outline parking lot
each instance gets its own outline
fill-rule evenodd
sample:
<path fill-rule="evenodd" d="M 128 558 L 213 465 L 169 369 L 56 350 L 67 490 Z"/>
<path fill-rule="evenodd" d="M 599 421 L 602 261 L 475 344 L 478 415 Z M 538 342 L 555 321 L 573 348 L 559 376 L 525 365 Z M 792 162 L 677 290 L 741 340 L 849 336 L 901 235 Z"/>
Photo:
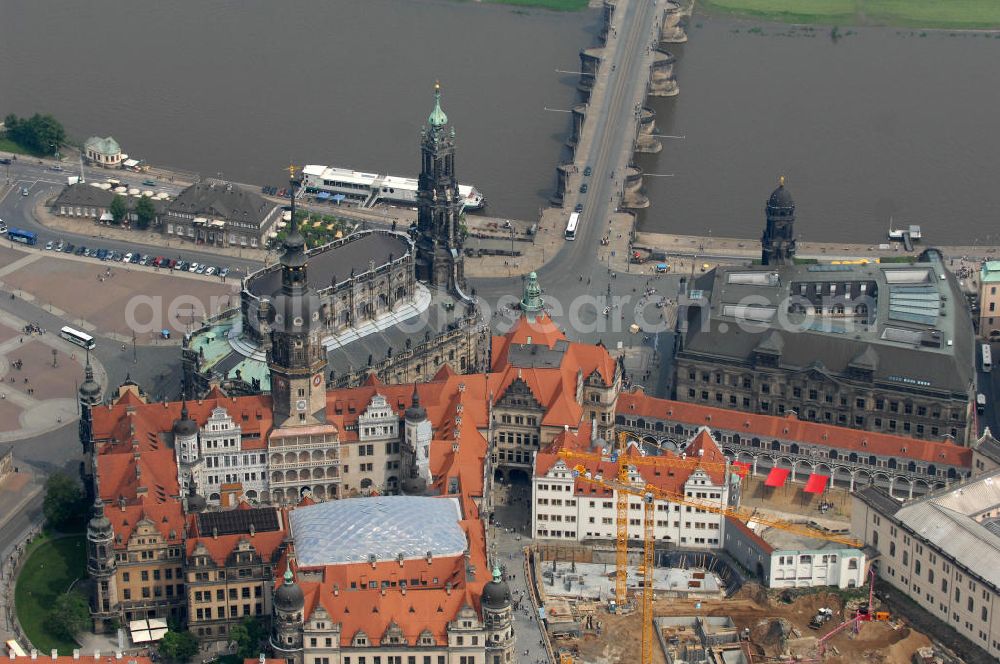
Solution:
<path fill-rule="evenodd" d="M 76 245 L 63 240 L 45 242 L 44 250 L 70 254 L 81 257 L 92 258 L 103 262 L 120 263 L 158 268 L 174 271 L 188 272 L 208 276 L 217 276 L 224 281 L 231 271 L 228 265 L 212 265 L 173 258 L 166 256 L 143 253 L 138 250 L 128 252 L 104 248 L 96 246 Z"/>

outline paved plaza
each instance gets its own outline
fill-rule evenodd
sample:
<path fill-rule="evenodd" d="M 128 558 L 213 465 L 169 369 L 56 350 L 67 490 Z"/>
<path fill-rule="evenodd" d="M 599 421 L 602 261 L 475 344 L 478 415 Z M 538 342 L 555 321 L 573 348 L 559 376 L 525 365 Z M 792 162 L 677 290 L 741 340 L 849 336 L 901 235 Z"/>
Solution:
<path fill-rule="evenodd" d="M 12 315 L 5 315 L 0 321 L 0 442 L 11 441 L 55 430 L 75 420 L 77 416 L 75 386 L 82 380 L 86 351 L 61 339 L 53 332 L 27 334 L 24 330 L 26 322 Z"/>
<path fill-rule="evenodd" d="M 176 343 L 189 324 L 209 315 L 238 304 L 238 282 L 223 283 L 217 279 L 158 271 L 145 267 L 31 251 L 13 252 L 12 261 L 0 270 L 0 279 L 6 292 L 33 303 L 85 331 L 131 342 L 133 329 L 139 344 L 160 343 L 160 330 L 169 328 Z"/>

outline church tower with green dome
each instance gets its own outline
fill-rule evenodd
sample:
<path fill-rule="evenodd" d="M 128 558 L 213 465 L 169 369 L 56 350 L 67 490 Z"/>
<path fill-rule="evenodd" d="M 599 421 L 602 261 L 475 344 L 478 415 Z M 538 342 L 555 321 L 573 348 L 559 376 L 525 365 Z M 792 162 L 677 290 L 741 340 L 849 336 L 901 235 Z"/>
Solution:
<path fill-rule="evenodd" d="M 448 127 L 448 118 L 441 106 L 441 86 L 436 83 L 434 107 L 428 118 L 428 126 L 421 130 L 421 169 L 418 181 L 417 201 L 418 215 L 415 231 L 416 252 L 416 277 L 427 284 L 461 296 L 465 285 L 463 251 L 464 240 L 461 225 L 462 203 L 455 168 L 455 132 L 453 127 Z"/>

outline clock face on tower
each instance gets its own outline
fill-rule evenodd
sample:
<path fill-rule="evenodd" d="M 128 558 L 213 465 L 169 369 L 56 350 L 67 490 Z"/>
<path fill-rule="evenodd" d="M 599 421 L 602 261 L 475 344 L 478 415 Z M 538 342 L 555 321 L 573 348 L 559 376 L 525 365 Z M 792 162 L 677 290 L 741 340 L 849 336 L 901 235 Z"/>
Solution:
<path fill-rule="evenodd" d="M 307 407 L 307 401 L 303 399 L 300 399 L 296 401 L 296 409 L 299 411 L 305 411 Z"/>

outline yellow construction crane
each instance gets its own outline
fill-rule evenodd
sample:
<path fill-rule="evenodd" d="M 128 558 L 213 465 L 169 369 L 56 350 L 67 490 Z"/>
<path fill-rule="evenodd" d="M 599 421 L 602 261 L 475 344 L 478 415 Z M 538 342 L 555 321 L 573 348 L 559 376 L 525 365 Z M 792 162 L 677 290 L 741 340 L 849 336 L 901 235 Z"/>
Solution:
<path fill-rule="evenodd" d="M 602 463 L 610 463 L 617 466 L 617 481 L 623 485 L 629 486 L 629 467 L 634 466 L 649 466 L 693 470 L 699 467 L 709 470 L 716 470 L 726 473 L 732 469 L 726 461 L 716 462 L 697 457 L 683 458 L 671 455 L 667 456 L 631 456 L 626 453 L 626 445 L 630 438 L 642 444 L 640 437 L 633 433 L 625 431 L 619 433 L 617 447 L 609 456 L 598 453 L 563 450 L 558 451 L 559 456 L 567 462 Z M 618 492 L 616 504 L 616 571 L 615 594 L 616 605 L 622 610 L 627 606 L 628 508 L 628 501 L 626 492 Z M 741 478 L 744 471 L 740 470 L 736 472 Z"/>
<path fill-rule="evenodd" d="M 652 664 L 653 579 L 655 539 L 654 528 L 654 501 L 657 499 L 693 507 L 700 510 L 744 520 L 752 520 L 764 525 L 811 537 L 832 541 L 852 546 L 861 546 L 861 542 L 852 538 L 773 518 L 763 517 L 745 509 L 719 505 L 707 500 L 690 497 L 661 489 L 650 484 L 639 486 L 628 484 L 627 463 L 619 467 L 619 476 L 615 481 L 593 476 L 583 465 L 578 465 L 573 469 L 577 479 L 617 492 L 619 505 L 618 520 L 619 542 L 627 540 L 628 517 L 627 512 L 627 497 L 622 501 L 623 496 L 633 495 L 642 497 L 644 507 L 643 563 L 640 569 L 643 579 L 641 602 L 642 638 L 642 664 Z M 626 576 L 621 572 L 627 565 L 627 547 L 624 556 L 618 550 L 616 576 L 616 592 L 619 584 Z M 616 600 L 621 607 L 625 605 L 616 593 Z M 620 508 L 624 501 L 625 509 Z"/>

